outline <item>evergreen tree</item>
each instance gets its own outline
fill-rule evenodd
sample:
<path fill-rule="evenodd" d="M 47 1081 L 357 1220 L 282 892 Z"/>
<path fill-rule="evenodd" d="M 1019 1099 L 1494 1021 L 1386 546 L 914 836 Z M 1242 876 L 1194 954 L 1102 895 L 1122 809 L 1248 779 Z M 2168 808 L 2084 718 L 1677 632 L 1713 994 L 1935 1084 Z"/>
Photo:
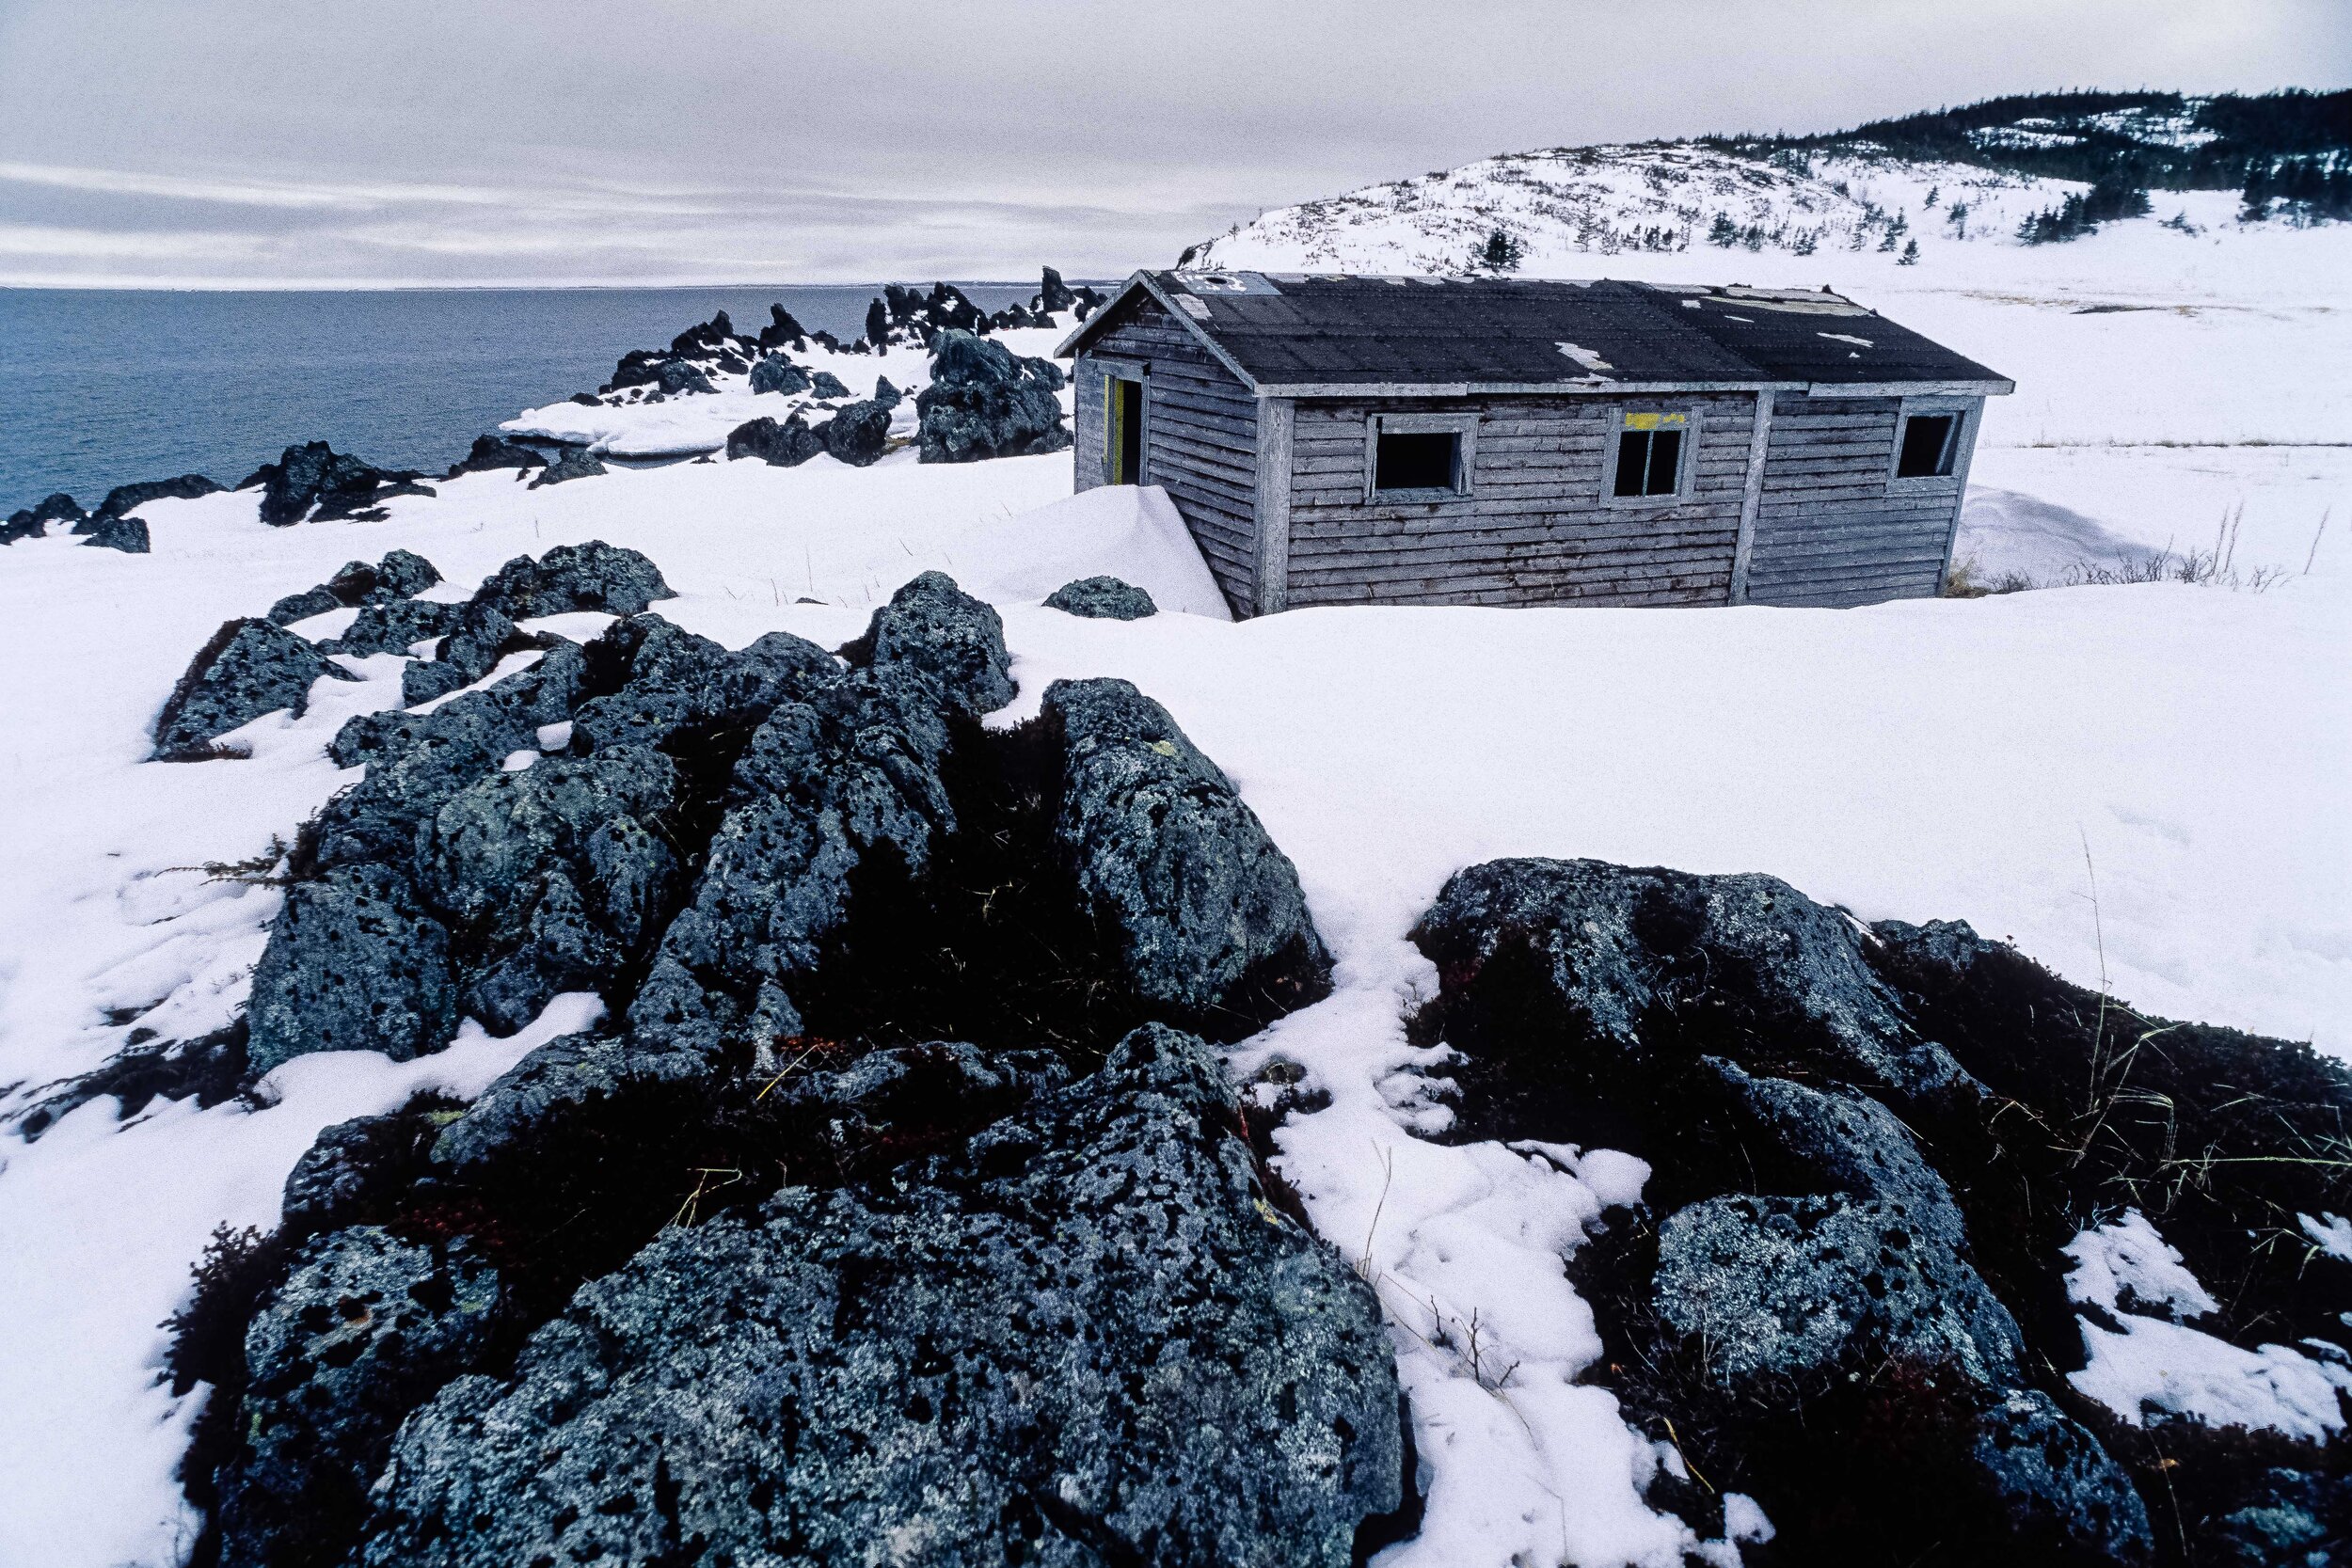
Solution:
<path fill-rule="evenodd" d="M 1740 230 L 1726 214 L 1717 213 L 1714 217 L 1708 233 L 1708 243 L 1728 248 L 1740 242 Z"/>
<path fill-rule="evenodd" d="M 1908 241 L 1899 260 L 1898 265 L 1911 266 L 1918 263 L 1920 253 L 1917 240 L 1914 238 Z"/>
<path fill-rule="evenodd" d="M 1520 240 L 1499 227 L 1490 233 L 1478 254 L 1479 262 L 1490 270 L 1500 273 L 1517 270 L 1523 261 L 1524 251 Z"/>

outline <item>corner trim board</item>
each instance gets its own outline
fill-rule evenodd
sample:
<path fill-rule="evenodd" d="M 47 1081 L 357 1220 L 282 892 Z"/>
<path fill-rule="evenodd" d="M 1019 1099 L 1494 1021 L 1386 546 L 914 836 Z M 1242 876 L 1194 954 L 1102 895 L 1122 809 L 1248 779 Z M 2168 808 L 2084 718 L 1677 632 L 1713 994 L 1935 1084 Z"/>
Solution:
<path fill-rule="evenodd" d="M 1286 608 L 1288 594 L 1291 504 L 1295 404 L 1289 399 L 1261 398 L 1258 408 L 1258 436 L 1254 514 L 1255 551 L 1252 614 L 1274 614 Z"/>
<path fill-rule="evenodd" d="M 1729 605 L 1744 604 L 1747 599 L 1749 576 L 1767 467 L 1773 409 L 1773 393 L 1757 392 L 1742 502 L 1727 599 Z"/>

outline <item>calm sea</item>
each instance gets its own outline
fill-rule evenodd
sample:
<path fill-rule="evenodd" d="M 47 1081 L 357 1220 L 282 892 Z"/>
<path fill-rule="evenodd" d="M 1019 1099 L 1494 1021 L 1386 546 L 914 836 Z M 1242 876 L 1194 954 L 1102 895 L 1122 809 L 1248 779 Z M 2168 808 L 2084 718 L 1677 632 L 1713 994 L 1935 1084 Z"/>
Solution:
<path fill-rule="evenodd" d="M 290 444 L 318 438 L 386 467 L 443 468 L 464 453 L 473 437 L 518 412 L 600 385 L 627 349 L 663 346 L 681 330 L 724 308 L 739 330 L 755 333 L 779 302 L 806 326 L 854 339 L 879 285 L 684 289 L 204 293 L 0 289 L 0 515 L 62 489 L 90 507 L 115 483 L 199 471 L 230 485 Z M 1035 293 L 1033 283 L 961 283 L 975 302 L 993 309 Z"/>

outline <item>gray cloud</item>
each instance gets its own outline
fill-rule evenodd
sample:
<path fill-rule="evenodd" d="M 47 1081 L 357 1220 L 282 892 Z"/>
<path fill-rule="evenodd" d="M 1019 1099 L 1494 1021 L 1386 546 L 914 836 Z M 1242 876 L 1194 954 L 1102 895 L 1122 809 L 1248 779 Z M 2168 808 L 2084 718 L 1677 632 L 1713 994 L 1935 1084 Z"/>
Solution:
<path fill-rule="evenodd" d="M 2334 0 L 1979 0 L 1975 3 L 1666 0 L 1632 7 L 1548 0 L 1189 1 L 1163 6 L 892 4 L 824 8 L 792 0 L 410 0 L 398 4 L 273 0 L 0 0 L 0 282 L 723 282 L 1026 275 L 1041 260 L 1096 275 L 1152 262 L 1263 208 L 1509 149 L 1750 129 L 1820 129 L 2002 91 L 2089 85 L 2251 89 L 2352 80 L 2352 11 Z"/>

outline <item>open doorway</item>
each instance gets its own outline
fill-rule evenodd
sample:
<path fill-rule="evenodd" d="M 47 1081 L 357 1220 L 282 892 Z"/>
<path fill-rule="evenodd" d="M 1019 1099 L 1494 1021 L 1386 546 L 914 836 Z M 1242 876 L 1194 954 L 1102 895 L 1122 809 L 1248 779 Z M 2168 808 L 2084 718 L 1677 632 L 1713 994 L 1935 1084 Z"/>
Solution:
<path fill-rule="evenodd" d="M 1106 378 L 1105 482 L 1112 484 L 1134 484 L 1142 483 L 1144 420 L 1143 382 L 1114 376 Z"/>

